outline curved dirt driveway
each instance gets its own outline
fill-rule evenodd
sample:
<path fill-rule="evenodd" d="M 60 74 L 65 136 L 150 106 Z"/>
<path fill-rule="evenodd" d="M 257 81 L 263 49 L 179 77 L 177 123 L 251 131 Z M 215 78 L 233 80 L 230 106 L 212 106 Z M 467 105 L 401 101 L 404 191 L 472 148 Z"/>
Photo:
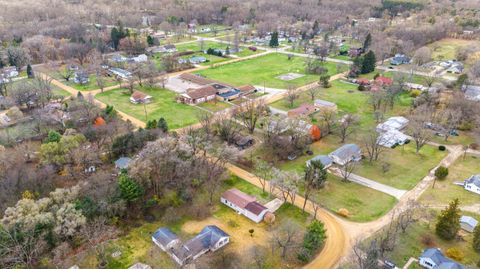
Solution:
<path fill-rule="evenodd" d="M 320 269 L 334 268 L 340 260 L 348 251 L 350 244 L 342 226 L 333 215 L 321 207 L 317 212 L 317 218 L 323 222 L 327 231 L 327 239 L 321 252 L 308 264 L 303 268 Z M 228 165 L 227 167 L 229 171 L 252 184 L 260 188 L 262 188 L 258 177 L 240 168 L 233 165 Z M 303 208 L 304 198 L 298 195 L 297 194 L 294 205 L 300 208 Z M 305 210 L 312 215 L 314 211 L 311 203 L 307 202 Z M 279 190 L 275 189 L 273 195 L 280 196 Z M 265 189 L 270 189 L 267 181 Z"/>

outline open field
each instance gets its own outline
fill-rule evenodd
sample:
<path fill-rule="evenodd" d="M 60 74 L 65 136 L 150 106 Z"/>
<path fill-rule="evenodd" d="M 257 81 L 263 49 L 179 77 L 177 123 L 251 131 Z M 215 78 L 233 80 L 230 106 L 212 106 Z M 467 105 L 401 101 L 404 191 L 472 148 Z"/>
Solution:
<path fill-rule="evenodd" d="M 304 58 L 298 57 L 288 60 L 287 56 L 279 53 L 273 53 L 267 55 L 218 67 L 200 71 L 196 73 L 206 77 L 238 86 L 246 84 L 263 85 L 274 88 L 287 88 L 288 85 L 301 86 L 318 80 L 318 75 L 305 74 Z M 286 82 L 275 77 L 291 72 L 304 74 L 306 76 Z M 325 65 L 331 75 L 336 74 L 336 64 L 326 62 Z"/>
<path fill-rule="evenodd" d="M 197 107 L 203 108 L 207 110 L 212 112 L 216 112 L 221 111 L 230 107 L 232 106 L 229 103 L 218 101 L 217 102 L 213 101 L 208 101 L 210 102 L 206 102 L 198 104 Z"/>
<path fill-rule="evenodd" d="M 155 269 L 168 269 L 179 268 L 171 258 L 152 242 L 151 236 L 159 227 L 168 227 L 185 241 L 193 237 L 206 225 L 217 225 L 231 236 L 230 242 L 224 249 L 244 256 L 252 246 L 259 246 L 268 247 L 270 235 L 273 228 L 264 223 L 257 224 L 217 201 L 210 216 L 204 219 L 198 220 L 182 218 L 172 223 L 167 223 L 161 220 L 150 222 L 143 222 L 140 226 L 131 229 L 124 235 L 108 243 L 107 253 L 109 262 L 107 269 L 126 268 L 136 262 L 143 262 L 150 265 Z M 300 229 L 304 230 L 309 223 L 309 215 L 301 212 L 301 210 L 289 204 L 284 204 L 275 213 L 276 219 L 274 227 L 284 222 L 288 219 L 297 224 Z M 272 199 L 266 194 L 262 194 L 262 190 L 247 182 L 236 177 L 232 177 L 222 186 L 222 191 L 234 187 L 246 193 L 256 196 L 262 204 Z M 95 268 L 97 263 L 94 253 L 90 252 L 74 261 L 82 268 Z M 278 256 L 273 262 L 272 268 L 285 268 Z M 109 255 L 115 251 L 121 251 L 122 255 L 117 258 L 113 258 Z M 220 255 L 217 253 L 208 253 L 200 259 Z M 249 229 L 254 229 L 253 238 L 249 234 Z"/>
<path fill-rule="evenodd" d="M 139 104 L 132 104 L 129 99 L 130 95 L 129 91 L 125 89 L 117 89 L 98 94 L 95 98 L 109 105 L 113 105 L 116 109 L 132 116 L 144 122 L 162 117 L 166 120 L 170 129 L 175 129 L 187 126 L 197 122 L 197 115 L 200 111 L 198 108 L 176 102 L 175 98 L 176 94 L 166 89 L 154 88 L 141 88 L 139 90 L 146 94 L 150 95 L 154 98 L 151 103 L 145 105 Z M 145 107 L 147 112 L 147 120 L 145 116 Z"/>
<path fill-rule="evenodd" d="M 436 181 L 434 189 L 430 188 L 422 195 L 421 200 L 428 204 L 439 205 L 446 204 L 455 198 L 459 198 L 461 205 L 471 205 L 480 203 L 480 195 L 467 191 L 461 186 L 454 185 L 454 182 L 461 182 L 473 175 L 480 174 L 480 157 L 470 155 L 466 155 L 465 158 L 461 157 L 452 165 L 449 168 L 449 175 L 443 180 Z"/>
<path fill-rule="evenodd" d="M 410 257 L 418 258 L 420 256 L 424 249 L 431 247 L 440 248 L 444 254 L 450 248 L 456 248 L 463 254 L 464 258 L 459 262 L 469 268 L 478 268 L 474 266 L 480 258 L 480 255 L 473 250 L 472 245 L 473 235 L 462 230 L 459 233 L 459 239 L 455 239 L 451 241 L 444 240 L 438 237 L 435 233 L 436 216 L 440 211 L 427 210 L 421 213 L 425 215 L 420 221 L 413 224 L 407 229 L 405 233 L 400 233 L 394 251 L 386 253 L 386 257 L 397 264 L 400 268 L 407 262 Z M 432 238 L 432 244 L 427 245 L 421 241 L 426 239 L 424 238 Z M 419 265 L 414 263 L 409 269 L 422 269 Z M 477 215 L 465 212 L 465 214 L 479 219 Z"/>
<path fill-rule="evenodd" d="M 475 40 L 468 40 L 448 38 L 447 39 L 443 39 L 435 42 L 428 45 L 432 50 L 432 56 L 433 60 L 441 61 L 442 60 L 449 60 L 456 59 L 456 53 L 457 49 L 466 46 L 477 46 L 480 50 L 480 42 Z"/>

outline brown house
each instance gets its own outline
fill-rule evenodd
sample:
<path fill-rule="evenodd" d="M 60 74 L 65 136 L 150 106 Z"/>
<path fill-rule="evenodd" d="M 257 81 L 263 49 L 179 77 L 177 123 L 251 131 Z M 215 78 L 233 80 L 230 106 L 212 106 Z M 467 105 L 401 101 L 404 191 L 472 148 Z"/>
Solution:
<path fill-rule="evenodd" d="M 178 101 L 186 104 L 190 104 L 192 105 L 201 103 L 215 99 L 217 91 L 213 86 L 209 85 L 196 89 L 188 89 L 186 93 L 183 94 L 178 97 Z"/>
<path fill-rule="evenodd" d="M 313 105 L 307 104 L 303 104 L 297 108 L 293 109 L 288 111 L 288 117 L 301 117 L 310 115 L 318 111 L 318 108 Z"/>
<path fill-rule="evenodd" d="M 142 92 L 138 91 L 134 91 L 130 98 L 130 101 L 135 104 L 146 103 L 150 103 L 152 100 L 152 96 L 150 96 Z"/>

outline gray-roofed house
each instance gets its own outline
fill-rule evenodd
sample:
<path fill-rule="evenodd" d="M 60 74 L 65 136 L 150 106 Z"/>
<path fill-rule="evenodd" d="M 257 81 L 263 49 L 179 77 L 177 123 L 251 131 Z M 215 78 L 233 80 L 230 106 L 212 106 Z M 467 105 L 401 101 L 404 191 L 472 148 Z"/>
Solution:
<path fill-rule="evenodd" d="M 406 55 L 402 54 L 397 54 L 391 59 L 390 64 L 393 65 L 399 65 L 406 64 L 410 63 L 410 60 Z"/>
<path fill-rule="evenodd" d="M 420 266 L 421 266 L 428 269 L 467 269 L 464 266 L 444 256 L 442 252 L 439 249 L 435 248 L 431 248 L 424 250 L 424 251 L 419 258 L 419 262 Z"/>
<path fill-rule="evenodd" d="M 321 111 L 330 111 L 334 112 L 337 110 L 337 106 L 335 103 L 324 100 L 318 99 L 317 98 L 314 102 L 314 106 L 318 108 Z"/>
<path fill-rule="evenodd" d="M 473 193 L 480 194 L 480 174 L 479 174 L 471 176 L 469 179 L 468 179 L 464 181 L 464 188 L 468 191 L 475 192 Z"/>
<path fill-rule="evenodd" d="M 132 73 L 126 70 L 119 68 L 110 68 L 108 71 L 110 75 L 112 75 L 117 76 L 121 78 L 126 79 L 130 78 L 132 75 Z"/>
<path fill-rule="evenodd" d="M 74 82 L 77 84 L 85 85 L 86 84 L 89 82 L 89 74 L 84 71 L 77 71 L 79 72 L 75 72 L 74 78 Z"/>
<path fill-rule="evenodd" d="M 477 225 L 478 225 L 478 221 L 474 218 L 470 216 L 461 216 L 460 221 L 460 225 L 462 229 L 468 232 L 472 233 Z"/>
<path fill-rule="evenodd" d="M 152 236 L 152 241 L 164 251 L 167 251 L 174 248 L 174 247 L 180 243 L 180 241 L 176 234 L 174 233 L 168 228 L 163 227 L 163 228 L 158 229 Z"/>
<path fill-rule="evenodd" d="M 121 157 L 115 161 L 115 167 L 118 169 L 127 169 L 129 166 L 132 160 L 131 158 L 127 157 Z"/>
<path fill-rule="evenodd" d="M 377 125 L 376 130 L 378 133 L 385 132 L 392 130 L 396 130 L 399 131 L 403 129 L 408 125 L 409 121 L 407 118 L 401 116 L 397 116 L 395 117 L 391 117 L 386 121 Z"/>
<path fill-rule="evenodd" d="M 178 247 L 168 248 L 165 250 L 178 264 L 182 266 L 191 262 L 195 260 L 202 255 L 209 251 L 213 252 L 228 244 L 230 239 L 229 235 L 215 225 L 210 225 L 203 228 L 202 231 L 193 238 Z M 154 238 L 152 235 L 152 240 L 158 245 Z"/>
<path fill-rule="evenodd" d="M 324 169 L 326 169 L 330 167 L 333 163 L 332 159 L 329 156 L 325 155 L 318 155 L 313 158 L 307 161 L 306 164 L 308 167 L 312 161 L 320 161 L 324 167 Z"/>
<path fill-rule="evenodd" d="M 128 269 L 152 269 L 152 267 L 146 264 L 140 263 L 135 263 L 135 264 L 129 267 Z"/>
<path fill-rule="evenodd" d="M 345 144 L 328 155 L 332 160 L 335 163 L 342 166 L 352 161 L 360 161 L 362 157 L 360 147 L 355 144 Z"/>
<path fill-rule="evenodd" d="M 464 85 L 462 88 L 465 94 L 465 98 L 475 101 L 480 101 L 480 86 L 472 85 Z"/>

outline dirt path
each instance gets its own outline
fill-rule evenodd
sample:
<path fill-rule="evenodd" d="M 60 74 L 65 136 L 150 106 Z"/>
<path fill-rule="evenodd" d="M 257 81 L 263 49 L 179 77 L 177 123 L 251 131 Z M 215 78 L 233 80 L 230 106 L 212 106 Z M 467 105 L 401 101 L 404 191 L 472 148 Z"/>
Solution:
<path fill-rule="evenodd" d="M 317 213 L 317 218 L 323 222 L 327 231 L 327 239 L 321 252 L 308 264 L 304 268 L 320 269 L 327 268 L 334 268 L 338 262 L 347 251 L 349 248 L 349 241 L 342 226 L 333 215 L 324 209 L 320 209 Z M 229 171 L 256 186 L 262 188 L 258 177 L 238 167 L 232 165 L 228 165 Z M 304 198 L 298 195 L 295 201 L 295 207 L 303 208 Z M 311 203 L 307 202 L 306 211 L 311 214 L 313 214 L 314 210 Z M 281 196 L 278 189 L 273 192 L 277 197 Z M 269 189 L 269 185 L 267 181 L 266 189 Z"/>

